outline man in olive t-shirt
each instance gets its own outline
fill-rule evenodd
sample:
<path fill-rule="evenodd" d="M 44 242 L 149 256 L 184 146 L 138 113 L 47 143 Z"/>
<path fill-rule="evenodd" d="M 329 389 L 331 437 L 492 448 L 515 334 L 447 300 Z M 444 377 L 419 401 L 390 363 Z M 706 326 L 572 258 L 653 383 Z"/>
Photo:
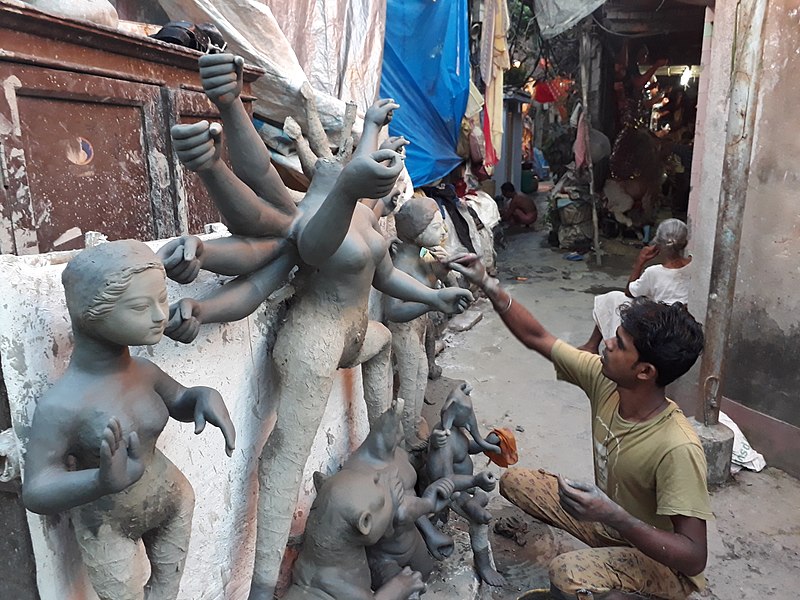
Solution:
<path fill-rule="evenodd" d="M 621 311 L 622 324 L 608 341 L 602 357 L 572 347 L 556 338 L 491 278 L 475 255 L 461 255 L 451 258 L 449 266 L 483 289 L 508 328 L 521 342 L 553 362 L 560 377 L 583 388 L 590 400 L 596 484 L 571 481 L 541 470 L 510 468 L 501 479 L 500 492 L 516 505 L 542 521 L 568 531 L 589 545 L 589 549 L 564 553 L 549 564 L 552 598 L 630 598 L 632 593 L 670 600 L 681 600 L 705 585 L 703 574 L 707 557 L 706 522 L 713 518 L 706 486 L 706 462 L 700 442 L 684 415 L 665 395 L 665 387 L 690 369 L 703 349 L 702 328 L 679 302 L 670 306 L 639 297 Z"/>

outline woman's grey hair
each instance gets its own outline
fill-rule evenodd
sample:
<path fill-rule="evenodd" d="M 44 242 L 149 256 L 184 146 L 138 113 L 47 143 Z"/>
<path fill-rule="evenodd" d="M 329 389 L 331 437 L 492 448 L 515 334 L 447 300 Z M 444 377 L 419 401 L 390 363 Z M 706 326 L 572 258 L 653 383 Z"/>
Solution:
<path fill-rule="evenodd" d="M 684 222 L 678 219 L 672 218 L 664 221 L 658 226 L 653 243 L 662 249 L 671 251 L 681 256 L 688 243 L 688 227 Z"/>

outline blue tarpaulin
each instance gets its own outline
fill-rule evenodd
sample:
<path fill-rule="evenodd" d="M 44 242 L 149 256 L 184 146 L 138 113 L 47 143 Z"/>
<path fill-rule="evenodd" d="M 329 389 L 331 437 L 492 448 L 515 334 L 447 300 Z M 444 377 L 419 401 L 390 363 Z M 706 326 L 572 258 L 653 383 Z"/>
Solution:
<path fill-rule="evenodd" d="M 394 98 L 401 106 L 394 116 L 389 128 L 391 135 L 402 135 L 412 143 L 407 148 L 406 166 L 415 186 L 428 184 L 448 174 L 463 160 L 455 152 L 468 99 L 470 71 L 467 0 L 387 0 L 384 57 L 380 92 L 382 98 Z"/>

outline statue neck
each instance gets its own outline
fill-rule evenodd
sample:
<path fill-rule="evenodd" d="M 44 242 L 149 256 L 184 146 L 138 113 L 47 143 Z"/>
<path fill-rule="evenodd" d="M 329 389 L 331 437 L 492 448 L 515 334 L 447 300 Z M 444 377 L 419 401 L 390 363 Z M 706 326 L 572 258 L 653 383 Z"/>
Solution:
<path fill-rule="evenodd" d="M 99 373 L 121 371 L 131 362 L 130 352 L 128 346 L 123 346 L 110 342 L 92 337 L 78 330 L 73 330 L 74 340 L 74 347 L 69 366 L 80 369 L 81 371 Z"/>

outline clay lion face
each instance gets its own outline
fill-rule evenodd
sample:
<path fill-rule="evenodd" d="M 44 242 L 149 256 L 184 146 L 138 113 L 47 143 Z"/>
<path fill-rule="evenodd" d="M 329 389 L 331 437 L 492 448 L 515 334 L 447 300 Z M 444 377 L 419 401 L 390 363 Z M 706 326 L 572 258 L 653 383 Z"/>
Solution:
<path fill-rule="evenodd" d="M 158 343 L 162 337 L 169 313 L 169 309 L 164 275 L 161 270 L 152 268 L 133 275 L 127 288 L 116 301 L 112 309 L 102 318 L 89 324 L 90 335 L 121 345 L 152 345 Z"/>

